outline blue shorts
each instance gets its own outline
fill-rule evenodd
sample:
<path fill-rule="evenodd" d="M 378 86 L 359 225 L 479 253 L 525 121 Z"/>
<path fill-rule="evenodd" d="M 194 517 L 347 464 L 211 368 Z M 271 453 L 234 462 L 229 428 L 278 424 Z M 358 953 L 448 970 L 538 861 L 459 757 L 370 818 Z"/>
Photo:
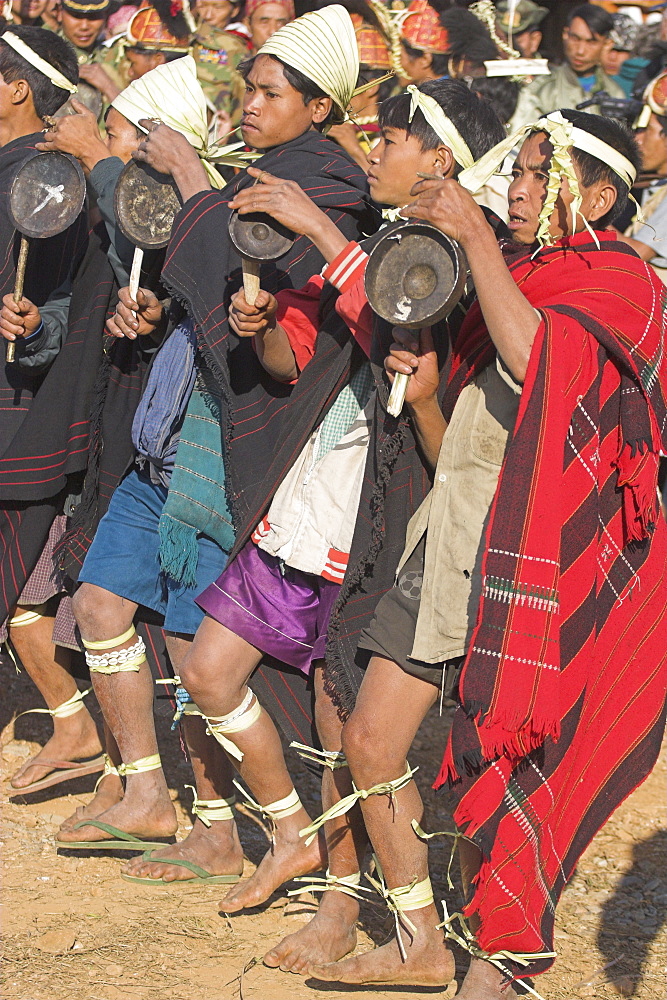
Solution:
<path fill-rule="evenodd" d="M 164 617 L 164 630 L 194 635 L 205 615 L 195 602 L 195 598 L 221 574 L 226 564 L 227 554 L 212 540 L 204 536 L 198 538 L 199 553 L 196 585 L 187 588 L 164 576 L 158 560 L 159 544 L 158 524 L 167 495 L 166 487 L 151 482 L 147 473 L 133 469 L 115 490 L 107 512 L 101 520 L 79 576 L 79 582 L 91 583 L 137 604 L 151 609 Z"/>

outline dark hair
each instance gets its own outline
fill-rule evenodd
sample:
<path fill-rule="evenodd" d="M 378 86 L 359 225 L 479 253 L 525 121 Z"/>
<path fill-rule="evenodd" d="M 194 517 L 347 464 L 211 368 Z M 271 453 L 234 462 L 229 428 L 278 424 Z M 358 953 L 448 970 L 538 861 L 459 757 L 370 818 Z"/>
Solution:
<path fill-rule="evenodd" d="M 440 13 L 440 22 L 447 32 L 449 41 L 449 56 L 456 61 L 466 59 L 476 66 L 482 66 L 485 61 L 498 58 L 498 50 L 490 35 L 486 26 L 473 14 L 469 10 L 457 7 L 453 7 Z"/>
<path fill-rule="evenodd" d="M 667 117 L 660 115 L 655 115 L 661 126 L 661 131 L 667 135 Z"/>
<path fill-rule="evenodd" d="M 380 33 L 384 35 L 384 30 L 377 14 L 371 5 L 365 0 L 320 0 L 317 2 L 308 4 L 308 11 L 320 10 L 333 4 L 340 4 L 347 10 L 350 15 L 355 14 L 361 17 L 364 22 L 377 29 Z"/>
<path fill-rule="evenodd" d="M 439 77 L 445 76 L 448 72 L 449 62 L 449 57 L 447 54 L 435 53 L 430 53 L 431 57 L 431 70 Z M 421 57 L 424 53 L 424 50 L 419 49 L 410 45 L 405 39 L 401 39 L 401 44 L 409 57 L 413 59 Z"/>
<path fill-rule="evenodd" d="M 576 127 L 602 140 L 629 160 L 639 173 L 641 166 L 641 155 L 632 131 L 623 122 L 603 116 L 589 114 L 578 110 L 564 109 L 560 113 Z M 595 222 L 595 227 L 602 229 L 610 224 L 626 210 L 628 203 L 629 189 L 623 180 L 603 161 L 575 147 L 572 151 L 572 157 L 579 168 L 583 185 L 587 188 L 600 181 L 606 181 L 612 184 L 617 192 L 616 202 L 605 216 Z"/>
<path fill-rule="evenodd" d="M 292 88 L 301 94 L 305 107 L 313 100 L 329 96 L 311 80 L 299 71 L 283 62 L 280 58 L 272 54 L 266 54 L 280 64 L 285 78 Z M 245 60 L 238 65 L 237 69 L 243 79 L 247 80 L 259 53 Z M 335 112 L 333 106 L 331 111 L 324 121 L 316 124 L 316 128 L 321 131 L 330 121 Z"/>
<path fill-rule="evenodd" d="M 0 73 L 7 84 L 19 80 L 25 80 L 29 86 L 36 115 L 41 118 L 54 114 L 71 96 L 69 92 L 53 84 L 46 76 L 20 55 L 6 42 L 0 45 Z M 74 85 L 78 84 L 79 76 L 77 56 L 74 49 L 69 42 L 52 32 L 39 27 L 11 25 L 11 32 L 27 44 L 35 53 L 55 67 Z M 0 35 L 0 42 L 4 41 Z"/>
<path fill-rule="evenodd" d="M 473 156 L 476 160 L 507 136 L 504 128 L 490 104 L 480 100 L 462 81 L 447 79 L 427 81 L 420 86 L 419 90 L 436 100 L 466 142 Z M 442 142 L 419 110 L 415 114 L 413 121 L 409 123 L 410 97 L 407 93 L 389 99 L 380 107 L 379 124 L 381 128 L 395 128 L 404 131 L 418 139 L 424 151 L 437 148 Z"/>
<path fill-rule="evenodd" d="M 614 27 L 614 23 L 612 15 L 602 8 L 589 3 L 584 3 L 572 9 L 567 16 L 566 25 L 569 28 L 575 18 L 580 18 L 585 22 L 592 33 L 599 36 L 606 37 L 610 34 Z"/>
<path fill-rule="evenodd" d="M 520 91 L 520 85 L 515 81 L 505 77 L 478 77 L 471 80 L 471 89 L 480 98 L 489 103 L 503 124 L 507 125 L 512 117 L 516 108 Z"/>

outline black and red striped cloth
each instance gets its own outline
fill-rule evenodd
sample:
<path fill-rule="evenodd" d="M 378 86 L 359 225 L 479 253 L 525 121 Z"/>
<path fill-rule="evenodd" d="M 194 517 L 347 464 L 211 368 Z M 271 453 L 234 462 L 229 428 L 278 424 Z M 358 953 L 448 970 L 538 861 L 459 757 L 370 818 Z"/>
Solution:
<path fill-rule="evenodd" d="M 610 233 L 598 233 L 599 249 L 585 232 L 509 264 L 516 284 L 542 317 L 531 355 L 514 433 L 502 470 L 484 541 L 482 598 L 461 679 L 457 710 L 437 786 L 450 785 L 456 824 L 480 847 L 484 861 L 467 914 L 476 913 L 481 922 L 476 941 L 488 953 L 533 954 L 552 951 L 555 905 L 583 850 L 620 802 L 649 774 L 657 757 L 664 728 L 667 687 L 667 529 L 656 502 L 659 452 L 667 449 L 667 367 L 665 357 L 665 288 L 646 264 Z M 450 416 L 461 388 L 496 354 L 477 303 L 470 310 L 457 340 L 443 408 Z M 517 977 L 544 972 L 553 959 L 544 958 L 523 966 L 509 962 Z"/>

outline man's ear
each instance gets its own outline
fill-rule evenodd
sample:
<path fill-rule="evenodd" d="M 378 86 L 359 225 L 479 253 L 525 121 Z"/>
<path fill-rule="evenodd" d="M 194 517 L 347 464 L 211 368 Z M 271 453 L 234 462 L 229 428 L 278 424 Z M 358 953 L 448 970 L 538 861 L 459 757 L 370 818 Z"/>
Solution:
<path fill-rule="evenodd" d="M 419 63 L 425 70 L 429 70 L 432 68 L 433 58 L 433 54 L 428 52 L 423 52 L 419 59 Z"/>
<path fill-rule="evenodd" d="M 312 120 L 314 124 L 319 124 L 325 121 L 331 111 L 333 104 L 331 97 L 322 97 L 320 98 L 316 98 L 311 102 L 312 112 Z"/>
<path fill-rule="evenodd" d="M 453 155 L 450 149 L 446 145 L 441 145 L 434 151 L 435 155 L 435 162 L 434 167 L 438 166 L 443 177 L 447 178 L 453 175 L 455 168 L 455 163 Z M 438 172 L 436 169 L 434 172 Z"/>
<path fill-rule="evenodd" d="M 23 104 L 32 97 L 30 87 L 26 80 L 22 79 L 16 79 L 10 84 L 11 88 L 11 95 L 10 99 L 12 104 L 16 106 Z"/>
<path fill-rule="evenodd" d="M 600 181 L 595 187 L 594 192 L 591 192 L 591 201 L 588 212 L 588 222 L 594 222 L 604 217 L 613 207 L 617 200 L 618 194 L 616 187 L 608 181 Z"/>

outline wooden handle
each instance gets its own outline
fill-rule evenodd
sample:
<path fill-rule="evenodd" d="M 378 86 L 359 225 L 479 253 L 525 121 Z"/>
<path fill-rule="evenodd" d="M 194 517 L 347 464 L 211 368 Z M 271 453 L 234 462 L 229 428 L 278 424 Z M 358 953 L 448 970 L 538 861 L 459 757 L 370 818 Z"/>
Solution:
<path fill-rule="evenodd" d="M 392 387 L 387 404 L 387 410 L 389 414 L 395 417 L 399 416 L 402 410 L 404 403 L 410 376 L 403 373 L 395 373 Z"/>
<path fill-rule="evenodd" d="M 129 282 L 129 292 L 132 299 L 137 302 L 137 296 L 140 280 L 140 274 L 144 255 L 144 251 L 137 246 L 134 251 Z"/>
<path fill-rule="evenodd" d="M 243 280 L 245 299 L 249 305 L 254 305 L 260 289 L 260 262 L 250 258 L 242 257 L 242 264 Z"/>
<path fill-rule="evenodd" d="M 29 247 L 28 240 L 24 235 L 21 239 L 19 255 L 17 264 L 13 294 L 14 303 L 19 303 L 23 296 L 25 274 Z M 15 359 L 15 341 L 8 341 L 6 349 L 6 363 L 13 363 Z"/>

